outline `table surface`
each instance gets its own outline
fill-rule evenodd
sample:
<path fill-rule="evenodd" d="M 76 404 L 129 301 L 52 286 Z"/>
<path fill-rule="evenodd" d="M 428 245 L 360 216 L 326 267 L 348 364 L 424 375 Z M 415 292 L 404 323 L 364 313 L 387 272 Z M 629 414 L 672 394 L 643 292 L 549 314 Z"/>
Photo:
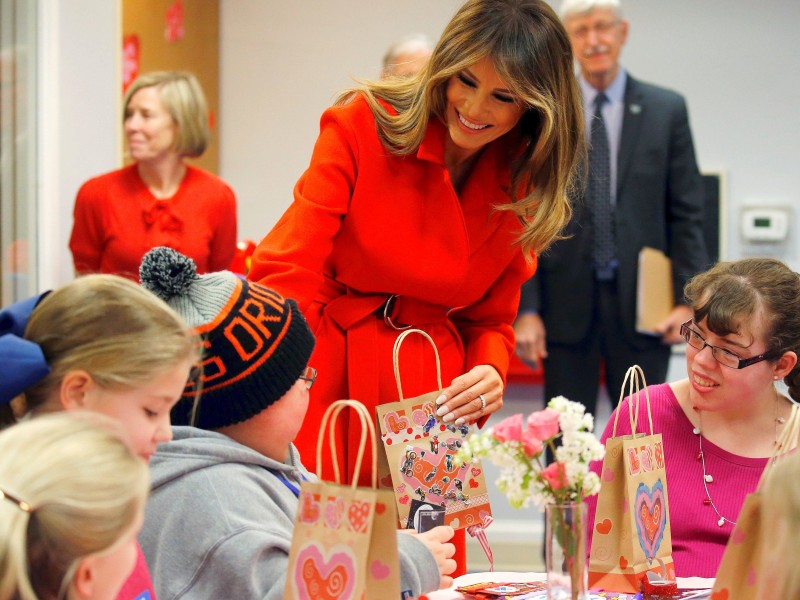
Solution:
<path fill-rule="evenodd" d="M 467 597 L 454 590 L 460 586 L 481 582 L 521 582 L 544 581 L 546 577 L 545 573 L 525 572 L 495 572 L 493 573 L 472 573 L 456 578 L 454 585 L 450 588 L 426 594 L 428 600 L 463 600 Z M 714 580 L 696 577 L 684 578 L 678 577 L 679 587 L 684 589 L 701 588 L 712 588 Z"/>

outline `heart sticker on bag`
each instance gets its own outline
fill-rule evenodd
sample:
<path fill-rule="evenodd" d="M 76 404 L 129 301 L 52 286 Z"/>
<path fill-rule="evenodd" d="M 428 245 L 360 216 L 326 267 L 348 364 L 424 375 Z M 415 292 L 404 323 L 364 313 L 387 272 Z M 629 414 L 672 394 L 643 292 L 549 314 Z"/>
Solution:
<path fill-rule="evenodd" d="M 635 517 L 639 542 L 647 558 L 652 561 L 657 553 L 664 536 L 666 524 L 666 505 L 662 480 L 658 480 L 651 489 L 643 483 L 639 484 L 635 497 Z"/>
<path fill-rule="evenodd" d="M 354 595 L 355 581 L 355 560 L 352 549 L 341 545 L 333 548 L 330 557 L 326 559 L 324 551 L 318 547 L 316 542 L 312 541 L 298 553 L 293 575 L 299 598 L 312 598 L 320 600 L 352 600 Z"/>

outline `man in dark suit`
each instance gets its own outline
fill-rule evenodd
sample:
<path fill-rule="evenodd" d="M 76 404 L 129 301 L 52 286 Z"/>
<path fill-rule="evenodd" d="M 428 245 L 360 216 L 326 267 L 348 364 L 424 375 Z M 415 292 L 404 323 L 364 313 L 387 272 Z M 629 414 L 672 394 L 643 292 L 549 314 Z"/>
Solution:
<path fill-rule="evenodd" d="M 635 363 L 643 367 L 648 384 L 665 381 L 671 344 L 680 342 L 680 324 L 692 317 L 690 309 L 681 303 L 683 286 L 689 277 L 709 266 L 702 232 L 703 190 L 694 152 L 685 101 L 678 93 L 633 79 L 619 64 L 619 55 L 627 37 L 629 23 L 623 19 L 618 0 L 565 0 L 560 11 L 579 67 L 587 121 L 587 140 L 590 144 L 587 182 L 575 202 L 575 214 L 566 231 L 570 238 L 557 242 L 541 257 L 536 275 L 524 285 L 516 326 L 518 354 L 528 362 L 544 361 L 545 398 L 561 395 L 584 404 L 590 412 L 595 413 L 601 362 L 605 364 L 605 381 L 612 401 L 616 401 L 626 369 Z M 640 249 L 646 246 L 659 249 L 671 257 L 676 304 L 669 316 L 656 327 L 660 335 L 643 335 L 635 331 L 637 262 Z"/>

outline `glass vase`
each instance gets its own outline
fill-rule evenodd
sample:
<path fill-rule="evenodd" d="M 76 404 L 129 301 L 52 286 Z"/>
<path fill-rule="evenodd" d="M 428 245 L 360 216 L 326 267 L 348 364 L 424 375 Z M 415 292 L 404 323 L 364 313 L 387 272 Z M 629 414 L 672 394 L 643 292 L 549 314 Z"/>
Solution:
<path fill-rule="evenodd" d="M 545 554 L 547 578 L 548 600 L 588 600 L 588 566 L 586 521 L 587 517 L 586 506 L 584 502 L 563 504 L 550 504 L 545 507 Z"/>

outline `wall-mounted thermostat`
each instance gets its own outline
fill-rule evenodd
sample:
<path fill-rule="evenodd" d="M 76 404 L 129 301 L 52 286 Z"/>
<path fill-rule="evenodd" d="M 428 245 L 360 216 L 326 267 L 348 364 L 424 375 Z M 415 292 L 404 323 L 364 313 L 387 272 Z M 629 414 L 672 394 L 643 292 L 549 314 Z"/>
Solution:
<path fill-rule="evenodd" d="M 789 222 L 789 210 L 786 208 L 753 207 L 742 209 L 742 233 L 745 241 L 752 243 L 763 242 L 782 242 L 787 238 Z"/>

